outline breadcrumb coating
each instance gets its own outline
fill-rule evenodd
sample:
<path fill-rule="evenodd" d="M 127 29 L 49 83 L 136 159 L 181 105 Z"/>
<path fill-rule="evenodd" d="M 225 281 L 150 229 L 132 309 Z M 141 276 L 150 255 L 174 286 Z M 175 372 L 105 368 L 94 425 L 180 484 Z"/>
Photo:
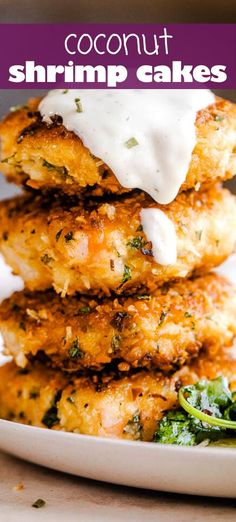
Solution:
<path fill-rule="evenodd" d="M 40 195 L 31 194 L 6 201 L 0 202 L 0 251 L 14 271 L 22 277 L 28 289 L 41 291 L 51 287 L 63 296 L 75 294 L 77 292 L 102 296 L 111 294 L 134 293 L 137 289 L 153 291 L 165 282 L 186 278 L 193 274 L 206 273 L 213 267 L 218 265 L 234 251 L 236 240 L 236 210 L 235 197 L 227 191 L 215 186 L 205 192 L 182 192 L 171 205 L 161 206 L 162 210 L 173 223 L 176 231 L 177 241 L 177 260 L 173 265 L 164 266 L 157 263 L 152 254 L 152 246 L 142 231 L 140 213 L 142 208 L 161 208 L 143 193 L 135 193 L 128 197 L 112 200 L 108 202 L 89 200 L 83 202 L 59 197 L 50 198 Z"/>
<path fill-rule="evenodd" d="M 178 389 L 183 385 L 191 384 L 203 378 L 213 379 L 220 375 L 224 375 L 228 378 L 232 390 L 236 389 L 236 361 L 234 357 L 233 350 L 228 348 L 216 357 L 202 356 L 195 362 L 189 366 L 185 366 L 171 376 L 155 371 L 148 372 L 143 370 L 131 375 L 122 376 L 111 373 L 92 374 L 80 376 L 73 374 L 69 376 L 36 363 L 27 370 L 21 370 L 13 363 L 9 363 L 0 368 L 0 414 L 2 418 L 26 424 L 88 435 L 135 440 L 151 441 L 161 419 L 167 410 L 178 406 Z"/>
<path fill-rule="evenodd" d="M 122 187 L 109 167 L 103 163 L 102 158 L 96 158 L 83 144 L 79 137 L 72 132 L 67 131 L 63 125 L 61 118 L 55 116 L 53 125 L 44 124 L 38 110 L 40 99 L 30 99 L 25 106 L 9 113 L 0 125 L 1 157 L 1 170 L 9 180 L 21 185 L 27 185 L 35 189 L 58 189 L 70 195 L 82 193 L 87 190 L 96 195 L 107 193 L 120 194 L 129 190 Z M 186 190 L 217 181 L 232 178 L 236 172 L 236 105 L 226 100 L 216 98 L 216 103 L 198 112 L 195 123 L 197 142 L 192 153 L 192 157 L 185 181 L 180 190 Z"/>
<path fill-rule="evenodd" d="M 231 344 L 236 333 L 236 289 L 223 278 L 214 274 L 210 274 L 199 278 L 165 286 L 157 290 L 150 296 L 135 295 L 131 297 L 109 298 L 102 300 L 82 296 L 62 298 L 50 291 L 43 293 L 16 292 L 11 298 L 4 301 L 0 307 L 0 330 L 3 336 L 6 355 L 12 355 L 17 365 L 25 367 L 36 357 L 40 357 L 55 367 L 68 371 L 74 371 L 90 369 L 101 370 L 109 364 L 115 362 L 120 370 L 126 372 L 133 368 L 144 367 L 150 369 L 156 368 L 165 371 L 173 371 L 198 355 L 201 349 L 215 355 L 224 346 Z"/>

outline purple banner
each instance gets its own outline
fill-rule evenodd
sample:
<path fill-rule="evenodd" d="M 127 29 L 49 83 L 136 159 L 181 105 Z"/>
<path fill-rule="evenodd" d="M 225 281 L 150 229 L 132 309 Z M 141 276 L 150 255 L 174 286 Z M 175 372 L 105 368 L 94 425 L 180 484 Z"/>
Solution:
<path fill-rule="evenodd" d="M 1 50 L 0 67 L 0 88 L 10 89 L 87 88 L 203 88 L 225 89 L 236 88 L 236 24 L 66 24 L 0 24 L 0 46 Z"/>

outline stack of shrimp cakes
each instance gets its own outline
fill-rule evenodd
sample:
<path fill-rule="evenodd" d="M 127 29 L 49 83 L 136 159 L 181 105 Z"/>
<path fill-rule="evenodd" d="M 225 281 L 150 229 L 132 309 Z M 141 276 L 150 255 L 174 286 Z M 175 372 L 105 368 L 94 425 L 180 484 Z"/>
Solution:
<path fill-rule="evenodd" d="M 8 179 L 24 187 L 23 195 L 0 203 L 0 252 L 15 274 L 21 275 L 26 289 L 15 293 L 0 305 L 0 328 L 4 341 L 5 353 L 14 359 L 0 368 L 0 414 L 2 418 L 37 426 L 99 436 L 151 441 L 165 412 L 178 406 L 178 390 L 183 385 L 194 383 L 203 377 L 213 378 L 224 373 L 233 387 L 236 380 L 236 363 L 234 359 L 232 345 L 236 332 L 236 290 L 227 280 L 210 271 L 234 252 L 236 241 L 236 198 L 219 183 L 234 176 L 236 169 L 236 108 L 232 103 L 218 99 L 215 104 L 197 114 L 195 126 L 197 141 L 185 180 L 175 200 L 167 205 L 159 205 L 143 192 L 122 188 L 113 172 L 98 158 L 94 157 L 77 136 L 65 129 L 61 120 L 56 118 L 50 125 L 44 123 L 38 110 L 39 100 L 30 100 L 27 106 L 17 109 L 6 117 L 0 125 L 1 153 L 1 169 Z M 176 231 L 177 260 L 171 265 L 159 265 L 153 256 L 152 245 L 143 231 L 140 214 L 143 209 L 160 208 L 172 222 Z"/>

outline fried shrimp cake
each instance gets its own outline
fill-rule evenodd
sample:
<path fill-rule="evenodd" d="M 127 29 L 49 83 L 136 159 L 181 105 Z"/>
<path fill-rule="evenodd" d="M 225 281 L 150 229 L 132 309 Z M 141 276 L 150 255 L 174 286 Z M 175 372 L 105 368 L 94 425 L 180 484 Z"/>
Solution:
<path fill-rule="evenodd" d="M 140 214 L 142 208 L 160 208 L 153 200 L 141 193 L 136 193 L 131 196 L 107 202 L 92 201 L 80 202 L 65 198 L 56 197 L 48 199 L 44 196 L 32 194 L 6 201 L 0 202 L 0 251 L 14 271 L 22 277 L 27 288 L 31 290 L 44 290 L 53 286 L 57 293 L 71 295 L 76 292 L 101 295 L 129 293 L 138 289 L 154 291 L 157 286 L 171 280 L 188 277 L 194 273 L 205 273 L 220 263 L 233 252 L 236 239 L 236 210 L 235 197 L 219 187 L 213 187 L 209 190 L 202 192 L 189 191 L 181 193 L 173 203 L 160 207 L 174 225 L 177 238 L 177 260 L 173 265 L 164 266 L 157 263 L 152 252 L 152 245 L 142 230 Z"/>
<path fill-rule="evenodd" d="M 143 370 L 131 375 L 121 376 L 114 373 L 106 374 L 95 374 L 80 376 L 74 374 L 67 376 L 58 370 L 53 370 L 37 363 L 22 372 L 14 363 L 9 363 L 0 368 L 0 416 L 5 419 L 36 426 L 90 435 L 136 440 L 151 441 L 153 437 L 159 422 L 166 411 L 178 406 L 178 389 L 183 385 L 191 384 L 203 378 L 215 378 L 221 375 L 226 375 L 233 391 L 236 386 L 236 362 L 231 353 L 231 349 L 225 349 L 221 355 L 212 359 L 205 355 L 192 365 L 184 367 L 171 376 L 155 371 L 148 372 Z"/>
<path fill-rule="evenodd" d="M 67 131 L 59 117 L 55 117 L 52 125 L 43 124 L 38 108 L 40 99 L 30 99 L 26 106 L 12 112 L 4 119 L 0 126 L 1 154 L 1 170 L 10 181 L 29 186 L 36 189 L 59 189 L 70 195 L 80 193 L 87 189 L 98 195 L 105 193 L 120 193 L 130 191 L 122 187 L 109 167 L 103 163 L 102 158 L 96 158 L 83 144 L 80 138 L 72 132 Z M 236 105 L 228 101 L 216 97 L 216 103 L 198 112 L 195 125 L 196 129 L 197 142 L 193 151 L 189 169 L 186 173 L 186 179 L 180 190 L 187 190 L 203 183 L 211 183 L 217 180 L 224 180 L 233 177 L 236 171 Z"/>
<path fill-rule="evenodd" d="M 203 349 L 215 354 L 222 346 L 231 345 L 236 332 L 236 289 L 223 278 L 212 273 L 207 276 L 163 287 L 150 296 L 134 296 L 127 298 L 105 299 L 101 301 L 84 297 L 61 298 L 53 292 L 37 293 L 19 292 L 3 302 L 0 307 L 0 328 L 5 344 L 5 354 L 13 356 L 17 365 L 24 367 L 35 357 L 44 355 L 53 366 L 70 371 L 89 369 L 100 370 L 109 363 L 115 361 L 121 371 L 129 371 L 131 366 L 161 369 L 167 371 L 173 370 L 181 366 L 194 357 Z"/>

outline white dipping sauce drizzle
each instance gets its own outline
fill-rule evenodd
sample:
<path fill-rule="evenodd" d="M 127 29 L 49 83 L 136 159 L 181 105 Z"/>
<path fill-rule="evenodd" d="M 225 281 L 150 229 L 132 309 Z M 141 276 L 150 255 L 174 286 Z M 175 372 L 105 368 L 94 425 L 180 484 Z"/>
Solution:
<path fill-rule="evenodd" d="M 148 239 L 152 242 L 152 251 L 156 262 L 162 265 L 168 265 L 175 264 L 177 259 L 177 254 L 176 235 L 175 228 L 171 220 L 167 217 L 165 213 L 159 209 L 155 208 L 144 208 L 140 213 L 143 230 Z"/>
<path fill-rule="evenodd" d="M 185 180 L 191 159 L 192 152 L 196 143 L 195 121 L 197 112 L 216 101 L 214 94 L 207 90 L 163 90 L 118 90 L 51 90 L 40 103 L 39 108 L 43 121 L 50 123 L 52 115 L 60 115 L 66 128 L 80 137 L 85 146 L 89 148 L 92 154 L 103 160 L 111 169 L 122 186 L 128 188 L 137 188 L 147 192 L 157 203 L 166 204 L 174 200 L 182 184 Z M 158 239 L 161 226 L 162 232 L 166 226 L 166 233 L 162 233 L 162 241 L 166 249 L 165 264 L 169 264 L 168 260 L 173 259 L 173 249 L 168 238 L 169 223 L 161 221 L 159 212 L 154 220 L 154 209 L 150 209 L 149 213 L 151 221 L 149 226 L 145 226 L 148 239 L 153 242 L 153 250 L 155 259 L 161 258 L 158 244 Z"/>

